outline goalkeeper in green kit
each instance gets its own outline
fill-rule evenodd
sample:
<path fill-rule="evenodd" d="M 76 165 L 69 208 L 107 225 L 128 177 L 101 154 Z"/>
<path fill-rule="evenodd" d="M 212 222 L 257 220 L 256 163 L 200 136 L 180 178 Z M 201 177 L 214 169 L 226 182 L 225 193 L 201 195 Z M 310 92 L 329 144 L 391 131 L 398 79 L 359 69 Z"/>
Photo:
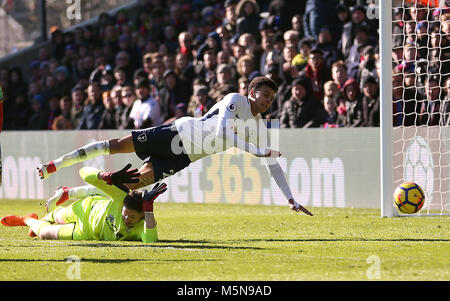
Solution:
<path fill-rule="evenodd" d="M 37 236 L 42 239 L 75 240 L 134 241 L 153 242 L 157 241 L 157 234 L 156 223 L 153 213 L 153 202 L 161 194 L 166 191 L 166 184 L 156 184 L 151 191 L 131 191 L 123 184 L 134 183 L 138 181 L 139 174 L 136 169 L 130 170 L 131 164 L 129 164 L 119 171 L 114 173 L 107 173 L 91 167 L 83 167 L 79 172 L 82 179 L 90 185 L 70 188 L 66 187 L 59 187 L 53 196 L 47 201 L 46 206 L 48 214 L 40 221 L 35 213 L 22 216 L 11 215 L 3 217 L 0 221 L 4 226 L 30 226 L 29 236 Z M 76 201 L 65 207 L 60 205 L 70 200 Z"/>

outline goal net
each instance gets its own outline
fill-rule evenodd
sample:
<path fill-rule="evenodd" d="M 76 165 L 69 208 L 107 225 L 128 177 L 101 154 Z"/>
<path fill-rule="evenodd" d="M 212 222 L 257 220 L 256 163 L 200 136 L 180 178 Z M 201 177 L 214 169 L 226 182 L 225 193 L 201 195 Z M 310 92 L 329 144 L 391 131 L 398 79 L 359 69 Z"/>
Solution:
<path fill-rule="evenodd" d="M 382 114 L 388 113 L 392 116 L 390 125 L 387 124 L 387 118 L 381 130 L 381 150 L 388 153 L 381 156 L 382 164 L 382 186 L 382 216 L 404 216 L 393 207 L 392 193 L 397 185 L 409 181 L 419 184 L 425 192 L 425 205 L 415 216 L 450 215 L 450 62 L 450 10 L 443 0 L 393 0 L 380 4 L 380 29 L 384 23 L 382 31 L 392 30 L 391 50 L 390 54 L 385 44 L 380 48 L 381 60 L 381 89 L 391 86 L 392 111 L 387 109 L 388 99 L 383 100 Z M 380 32 L 381 41 L 386 38 L 386 32 Z M 386 56 L 390 56 L 391 65 L 387 66 Z M 392 164 L 390 174 L 385 163 Z M 390 139 L 392 147 L 386 147 Z M 392 14 L 386 13 L 389 8 Z M 390 93 L 384 93 L 385 98 Z"/>

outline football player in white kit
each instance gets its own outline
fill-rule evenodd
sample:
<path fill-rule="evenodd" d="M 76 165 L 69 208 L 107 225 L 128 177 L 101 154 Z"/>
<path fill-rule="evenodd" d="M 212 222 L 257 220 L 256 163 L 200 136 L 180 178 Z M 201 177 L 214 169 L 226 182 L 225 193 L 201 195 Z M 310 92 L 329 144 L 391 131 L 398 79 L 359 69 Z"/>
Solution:
<path fill-rule="evenodd" d="M 144 161 L 143 165 L 139 170 L 139 183 L 131 183 L 126 186 L 132 190 L 150 185 L 185 168 L 191 163 L 206 156 L 224 151 L 233 146 L 264 159 L 269 173 L 273 178 L 287 200 L 290 208 L 295 211 L 311 215 L 312 213 L 295 201 L 282 170 L 276 159 L 281 156 L 280 152 L 265 147 L 265 143 L 260 143 L 267 134 L 267 129 L 262 125 L 260 113 L 267 111 L 271 106 L 278 87 L 274 81 L 266 77 L 256 77 L 250 83 L 248 89 L 248 97 L 237 93 L 230 93 L 217 103 L 202 117 L 197 118 L 189 117 L 178 118 L 174 123 L 140 130 L 133 130 L 130 135 L 120 138 L 93 142 L 38 167 L 39 177 L 44 179 L 61 168 L 69 166 L 102 155 L 110 155 L 120 153 L 136 153 L 138 157 Z"/>

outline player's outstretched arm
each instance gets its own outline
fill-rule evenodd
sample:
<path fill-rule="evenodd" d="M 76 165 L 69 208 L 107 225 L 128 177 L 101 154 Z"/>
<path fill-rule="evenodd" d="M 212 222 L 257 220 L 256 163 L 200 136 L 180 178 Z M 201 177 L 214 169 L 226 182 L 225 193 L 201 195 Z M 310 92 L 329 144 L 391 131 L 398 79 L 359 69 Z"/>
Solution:
<path fill-rule="evenodd" d="M 102 172 L 98 174 L 98 177 L 106 182 L 107 184 L 116 186 L 118 188 L 127 193 L 129 192 L 129 188 L 123 184 L 127 184 L 138 183 L 140 174 L 137 169 L 128 170 L 133 165 L 128 164 L 120 170 L 115 172 Z"/>
<path fill-rule="evenodd" d="M 278 159 L 268 157 L 264 158 L 267 169 L 269 173 L 272 177 L 288 201 L 289 208 L 297 212 L 302 212 L 308 215 L 312 216 L 312 213 L 305 208 L 294 200 L 292 193 L 287 182 L 283 171 L 277 160 Z"/>
<path fill-rule="evenodd" d="M 151 191 L 143 190 L 142 194 L 143 202 L 142 208 L 145 216 L 144 227 L 144 232 L 142 236 L 142 239 L 145 243 L 157 241 L 157 236 L 156 221 L 154 217 L 153 210 L 153 204 L 156 198 L 167 190 L 167 184 L 163 183 L 157 183 Z"/>
<path fill-rule="evenodd" d="M 296 202 L 295 200 L 291 199 L 288 200 L 288 201 L 290 209 L 291 209 L 297 212 L 301 212 L 300 211 L 310 216 L 313 216 L 313 214 L 308 210 L 304 207 Z"/>

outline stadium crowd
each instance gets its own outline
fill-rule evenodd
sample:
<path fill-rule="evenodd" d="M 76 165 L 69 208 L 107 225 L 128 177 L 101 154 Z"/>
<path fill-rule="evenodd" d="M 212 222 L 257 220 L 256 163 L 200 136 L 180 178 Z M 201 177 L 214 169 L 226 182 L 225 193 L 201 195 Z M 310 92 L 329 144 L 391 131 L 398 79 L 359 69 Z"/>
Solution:
<path fill-rule="evenodd" d="M 262 75 L 269 77 L 280 85 L 271 109 L 262 116 L 267 119 L 278 119 L 282 128 L 319 127 L 379 127 L 379 73 L 378 20 L 368 17 L 366 1 L 349 0 L 232 0 L 220 1 L 210 0 L 176 1 L 143 0 L 135 18 L 124 8 L 113 15 L 102 13 L 95 24 L 64 32 L 59 29 L 52 29 L 50 47 L 41 47 L 29 67 L 31 76 L 25 79 L 20 68 L 1 68 L 0 81 L 5 93 L 4 130 L 126 129 L 139 129 L 171 122 L 175 119 L 187 115 L 199 117 L 231 91 L 247 95 L 247 86 L 254 77 Z M 395 10 L 393 66 L 394 125 L 449 124 L 450 106 L 440 100 L 448 99 L 449 81 L 438 74 L 447 74 L 448 63 L 441 63 L 450 53 L 444 48 L 450 42 L 450 14 L 444 10 L 413 7 Z"/>

